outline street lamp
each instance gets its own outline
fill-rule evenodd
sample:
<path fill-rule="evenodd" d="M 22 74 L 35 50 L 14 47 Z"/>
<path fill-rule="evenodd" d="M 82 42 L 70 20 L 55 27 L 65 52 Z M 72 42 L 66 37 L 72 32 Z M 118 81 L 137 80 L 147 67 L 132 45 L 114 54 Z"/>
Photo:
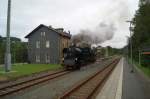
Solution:
<path fill-rule="evenodd" d="M 8 0 L 8 4 L 7 17 L 7 29 L 6 42 L 6 46 L 5 59 L 5 72 L 9 72 L 11 69 L 11 59 L 10 46 L 10 27 L 11 13 L 11 0 Z"/>
<path fill-rule="evenodd" d="M 132 54 L 133 56 L 132 51 L 132 36 L 131 31 L 132 33 L 132 27 L 131 27 L 133 23 L 133 21 L 129 20 L 125 22 L 131 23 L 130 24 L 130 28 L 129 26 L 130 34 L 130 53 L 131 61 L 131 65 L 133 65 L 133 57 Z M 132 66 L 131 72 L 134 72 L 134 67 Z"/>

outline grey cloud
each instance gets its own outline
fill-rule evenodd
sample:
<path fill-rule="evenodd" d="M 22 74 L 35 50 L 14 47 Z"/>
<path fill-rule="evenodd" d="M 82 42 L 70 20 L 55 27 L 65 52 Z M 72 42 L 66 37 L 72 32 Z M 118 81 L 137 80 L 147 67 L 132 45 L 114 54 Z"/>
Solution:
<path fill-rule="evenodd" d="M 109 29 L 113 27 L 115 27 L 115 33 L 114 35 L 122 36 L 121 32 L 127 33 L 128 31 L 128 25 L 123 23 L 124 21 L 130 17 L 132 17 L 134 13 L 131 13 L 131 9 L 133 11 L 137 8 L 137 3 L 134 1 L 138 2 L 138 0 L 133 0 L 135 1 L 129 0 L 12 0 L 12 11 L 11 34 L 15 36 L 20 37 L 22 38 L 37 26 L 42 23 L 47 25 L 51 25 L 55 27 L 63 27 L 67 30 L 71 30 L 72 33 L 75 34 L 80 32 L 80 30 L 86 30 L 86 28 L 93 33 L 94 33 L 101 30 L 101 32 L 105 28 L 110 28 L 106 31 L 105 32 L 110 40 L 112 36 L 113 35 L 108 35 L 107 32 L 110 32 Z M 0 31 L 1 35 L 5 36 L 6 28 L 6 18 L 7 0 L 1 0 L 0 7 L 1 10 L 0 15 Z M 99 27 L 99 23 L 99 22 L 104 22 L 104 24 L 101 23 Z M 105 24 L 108 25 L 105 27 Z M 102 28 L 100 29 L 98 28 L 100 27 Z M 99 34 L 102 35 L 104 34 Z"/>

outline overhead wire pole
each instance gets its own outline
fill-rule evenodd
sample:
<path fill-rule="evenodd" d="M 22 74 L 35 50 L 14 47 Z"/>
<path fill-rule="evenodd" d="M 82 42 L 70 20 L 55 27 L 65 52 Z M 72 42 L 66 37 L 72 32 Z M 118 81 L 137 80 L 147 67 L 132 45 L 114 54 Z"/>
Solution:
<path fill-rule="evenodd" d="M 5 60 L 5 72 L 7 72 L 11 71 L 11 59 L 10 46 L 10 28 L 11 14 L 11 0 L 8 0 L 8 4 L 7 15 L 7 30 L 6 37 L 7 35 L 6 40 L 6 47 Z"/>
<path fill-rule="evenodd" d="M 129 46 L 126 47 L 127 55 L 127 59 L 129 59 L 129 55 L 128 57 L 129 51 Z M 130 40 L 128 36 L 126 36 L 127 40 L 127 44 L 129 44 Z"/>
<path fill-rule="evenodd" d="M 130 51 L 131 63 L 132 67 L 131 72 L 134 72 L 133 62 L 133 58 L 132 47 L 132 36 L 131 31 L 132 33 L 132 26 L 131 28 L 133 21 L 129 20 L 131 21 L 125 21 L 130 23 L 129 32 L 130 30 Z"/>

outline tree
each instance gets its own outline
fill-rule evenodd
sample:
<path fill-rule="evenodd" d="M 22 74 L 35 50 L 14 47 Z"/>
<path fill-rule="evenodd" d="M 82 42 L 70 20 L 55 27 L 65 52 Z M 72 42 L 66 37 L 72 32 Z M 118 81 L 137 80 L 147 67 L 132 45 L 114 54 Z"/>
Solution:
<path fill-rule="evenodd" d="M 27 43 L 26 42 L 22 42 L 21 39 L 14 37 L 9 38 L 11 39 L 11 47 L 12 59 L 12 63 L 18 63 L 27 62 L 28 59 L 27 54 Z M 0 37 L 0 64 L 4 64 L 4 56 L 5 52 L 6 38 L 4 37 Z"/>
<path fill-rule="evenodd" d="M 133 53 L 134 60 L 138 60 L 138 57 L 139 49 L 142 49 L 146 47 L 149 47 L 150 43 L 150 4 L 149 0 L 140 0 L 139 7 L 139 8 L 136 12 L 135 17 L 133 19 L 134 23 L 134 27 L 133 32 L 134 33 L 132 37 Z"/>

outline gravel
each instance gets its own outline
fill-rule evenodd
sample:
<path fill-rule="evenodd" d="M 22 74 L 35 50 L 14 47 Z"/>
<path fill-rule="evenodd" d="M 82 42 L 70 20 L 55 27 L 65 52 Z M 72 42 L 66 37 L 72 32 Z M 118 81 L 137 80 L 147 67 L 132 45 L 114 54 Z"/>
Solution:
<path fill-rule="evenodd" d="M 63 70 L 64 69 L 60 69 L 58 70 L 51 70 L 43 71 L 39 73 L 35 73 L 31 75 L 27 75 L 22 77 L 15 78 L 7 81 L 1 82 L 0 80 L 0 88 L 2 88 L 6 86 L 14 84 L 25 81 L 29 80 L 40 77 L 45 75 L 50 74 Z"/>
<path fill-rule="evenodd" d="M 93 64 L 91 64 L 85 67 L 81 68 L 82 69 L 77 71 L 71 72 L 71 73 L 50 81 L 48 81 L 39 85 L 34 86 L 23 91 L 18 92 L 8 96 L 1 98 L 0 99 L 56 99 L 70 88 L 75 84 L 79 82 L 87 77 L 88 77 L 97 71 L 101 69 L 107 64 L 108 64 L 113 60 L 109 60 L 104 62 L 99 62 L 99 61 Z"/>

